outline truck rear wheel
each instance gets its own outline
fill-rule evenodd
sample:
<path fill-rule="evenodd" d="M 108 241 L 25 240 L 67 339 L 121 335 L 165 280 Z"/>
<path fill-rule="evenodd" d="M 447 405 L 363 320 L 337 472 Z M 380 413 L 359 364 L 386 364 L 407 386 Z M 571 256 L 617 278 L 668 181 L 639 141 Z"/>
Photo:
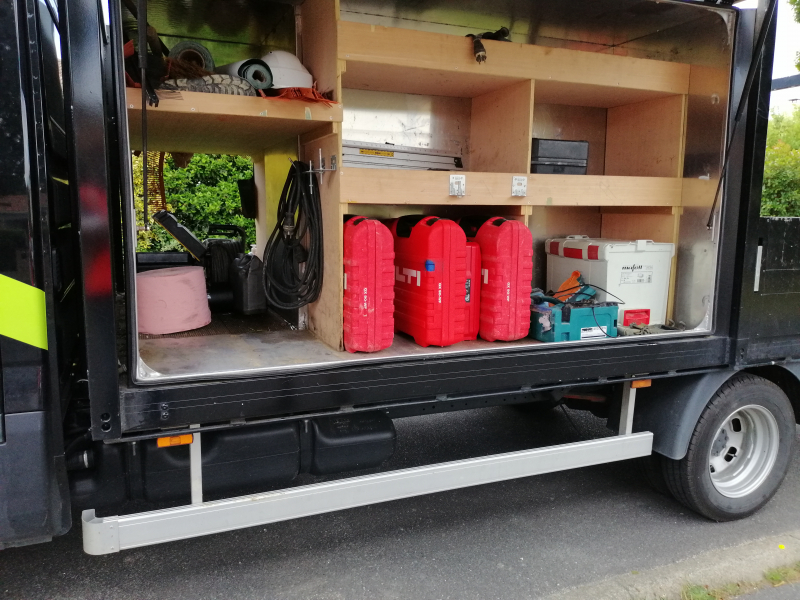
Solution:
<path fill-rule="evenodd" d="M 795 419 L 790 401 L 777 385 L 757 376 L 742 374 L 731 379 L 714 395 L 702 414 L 694 430 L 686 456 L 682 460 L 662 459 L 663 473 L 669 490 L 676 499 L 693 510 L 715 521 L 728 521 L 746 517 L 756 512 L 772 498 L 786 475 L 793 452 L 795 435 Z"/>

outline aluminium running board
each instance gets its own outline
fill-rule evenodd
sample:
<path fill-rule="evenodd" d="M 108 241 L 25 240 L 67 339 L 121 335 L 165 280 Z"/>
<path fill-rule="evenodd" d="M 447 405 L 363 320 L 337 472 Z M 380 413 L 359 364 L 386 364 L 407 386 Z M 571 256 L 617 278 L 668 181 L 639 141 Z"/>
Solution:
<path fill-rule="evenodd" d="M 650 431 L 593 440 L 430 465 L 351 478 L 270 492 L 155 511 L 114 517 L 95 517 L 95 510 L 85 510 L 82 515 L 84 549 L 88 554 L 97 555 L 227 531 L 416 496 L 651 455 L 653 435 Z"/>

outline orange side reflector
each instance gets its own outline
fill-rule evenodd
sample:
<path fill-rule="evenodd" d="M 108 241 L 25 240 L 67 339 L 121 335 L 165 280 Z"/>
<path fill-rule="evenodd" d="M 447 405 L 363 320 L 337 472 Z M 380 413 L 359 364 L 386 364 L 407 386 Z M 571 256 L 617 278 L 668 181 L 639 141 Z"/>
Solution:
<path fill-rule="evenodd" d="M 190 434 L 177 435 L 179 436 L 162 437 L 157 439 L 157 446 L 160 448 L 176 446 L 192 444 L 194 435 Z"/>
<path fill-rule="evenodd" d="M 632 381 L 631 387 L 635 389 L 651 387 L 652 383 L 652 379 L 642 379 L 638 380 Z"/>

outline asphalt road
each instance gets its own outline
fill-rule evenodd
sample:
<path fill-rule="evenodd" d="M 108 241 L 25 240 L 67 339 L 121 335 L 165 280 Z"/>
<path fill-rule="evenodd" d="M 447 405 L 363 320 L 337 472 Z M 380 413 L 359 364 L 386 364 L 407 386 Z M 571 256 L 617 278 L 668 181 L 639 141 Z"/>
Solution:
<path fill-rule="evenodd" d="M 796 455 L 789 476 L 773 501 L 757 515 L 736 523 L 714 524 L 690 512 L 671 499 L 651 491 L 630 461 L 438 494 L 99 557 L 83 555 L 79 528 L 49 544 L 0 552 L 0 599 L 90 599 L 139 600 L 175 598 L 218 599 L 445 599 L 540 598 L 564 588 L 675 562 L 686 557 L 797 528 L 800 517 L 800 460 Z M 504 407 L 397 421 L 398 451 L 388 467 L 395 468 L 579 440 L 605 433 L 603 422 L 585 413 L 570 412 L 573 423 L 559 410 L 543 420 Z"/>

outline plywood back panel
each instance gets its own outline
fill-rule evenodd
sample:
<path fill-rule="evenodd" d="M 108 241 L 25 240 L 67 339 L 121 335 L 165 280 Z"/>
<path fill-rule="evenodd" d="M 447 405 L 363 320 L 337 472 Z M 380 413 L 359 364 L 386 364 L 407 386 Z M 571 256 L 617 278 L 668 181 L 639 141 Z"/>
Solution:
<path fill-rule="evenodd" d="M 603 175 L 605 170 L 606 121 L 607 115 L 606 109 L 591 107 L 556 104 L 542 104 L 538 103 L 540 82 L 536 82 L 536 96 L 537 101 L 534 106 L 533 117 L 533 137 L 537 138 L 582 141 L 589 141 L 588 175 Z"/>
<path fill-rule="evenodd" d="M 682 177 L 686 112 L 686 95 L 678 95 L 608 109 L 605 166 L 605 175 L 657 177 Z"/>
<path fill-rule="evenodd" d="M 531 141 L 534 82 L 529 80 L 476 97 L 472 101 L 472 114 L 470 132 L 470 170 L 481 172 L 527 172 L 530 167 Z"/>
<path fill-rule="evenodd" d="M 676 244 L 676 228 L 679 217 L 680 207 L 644 208 L 625 211 L 611 211 L 602 207 L 602 217 L 601 236 L 608 239 L 629 240 L 645 239 L 657 242 Z"/>

